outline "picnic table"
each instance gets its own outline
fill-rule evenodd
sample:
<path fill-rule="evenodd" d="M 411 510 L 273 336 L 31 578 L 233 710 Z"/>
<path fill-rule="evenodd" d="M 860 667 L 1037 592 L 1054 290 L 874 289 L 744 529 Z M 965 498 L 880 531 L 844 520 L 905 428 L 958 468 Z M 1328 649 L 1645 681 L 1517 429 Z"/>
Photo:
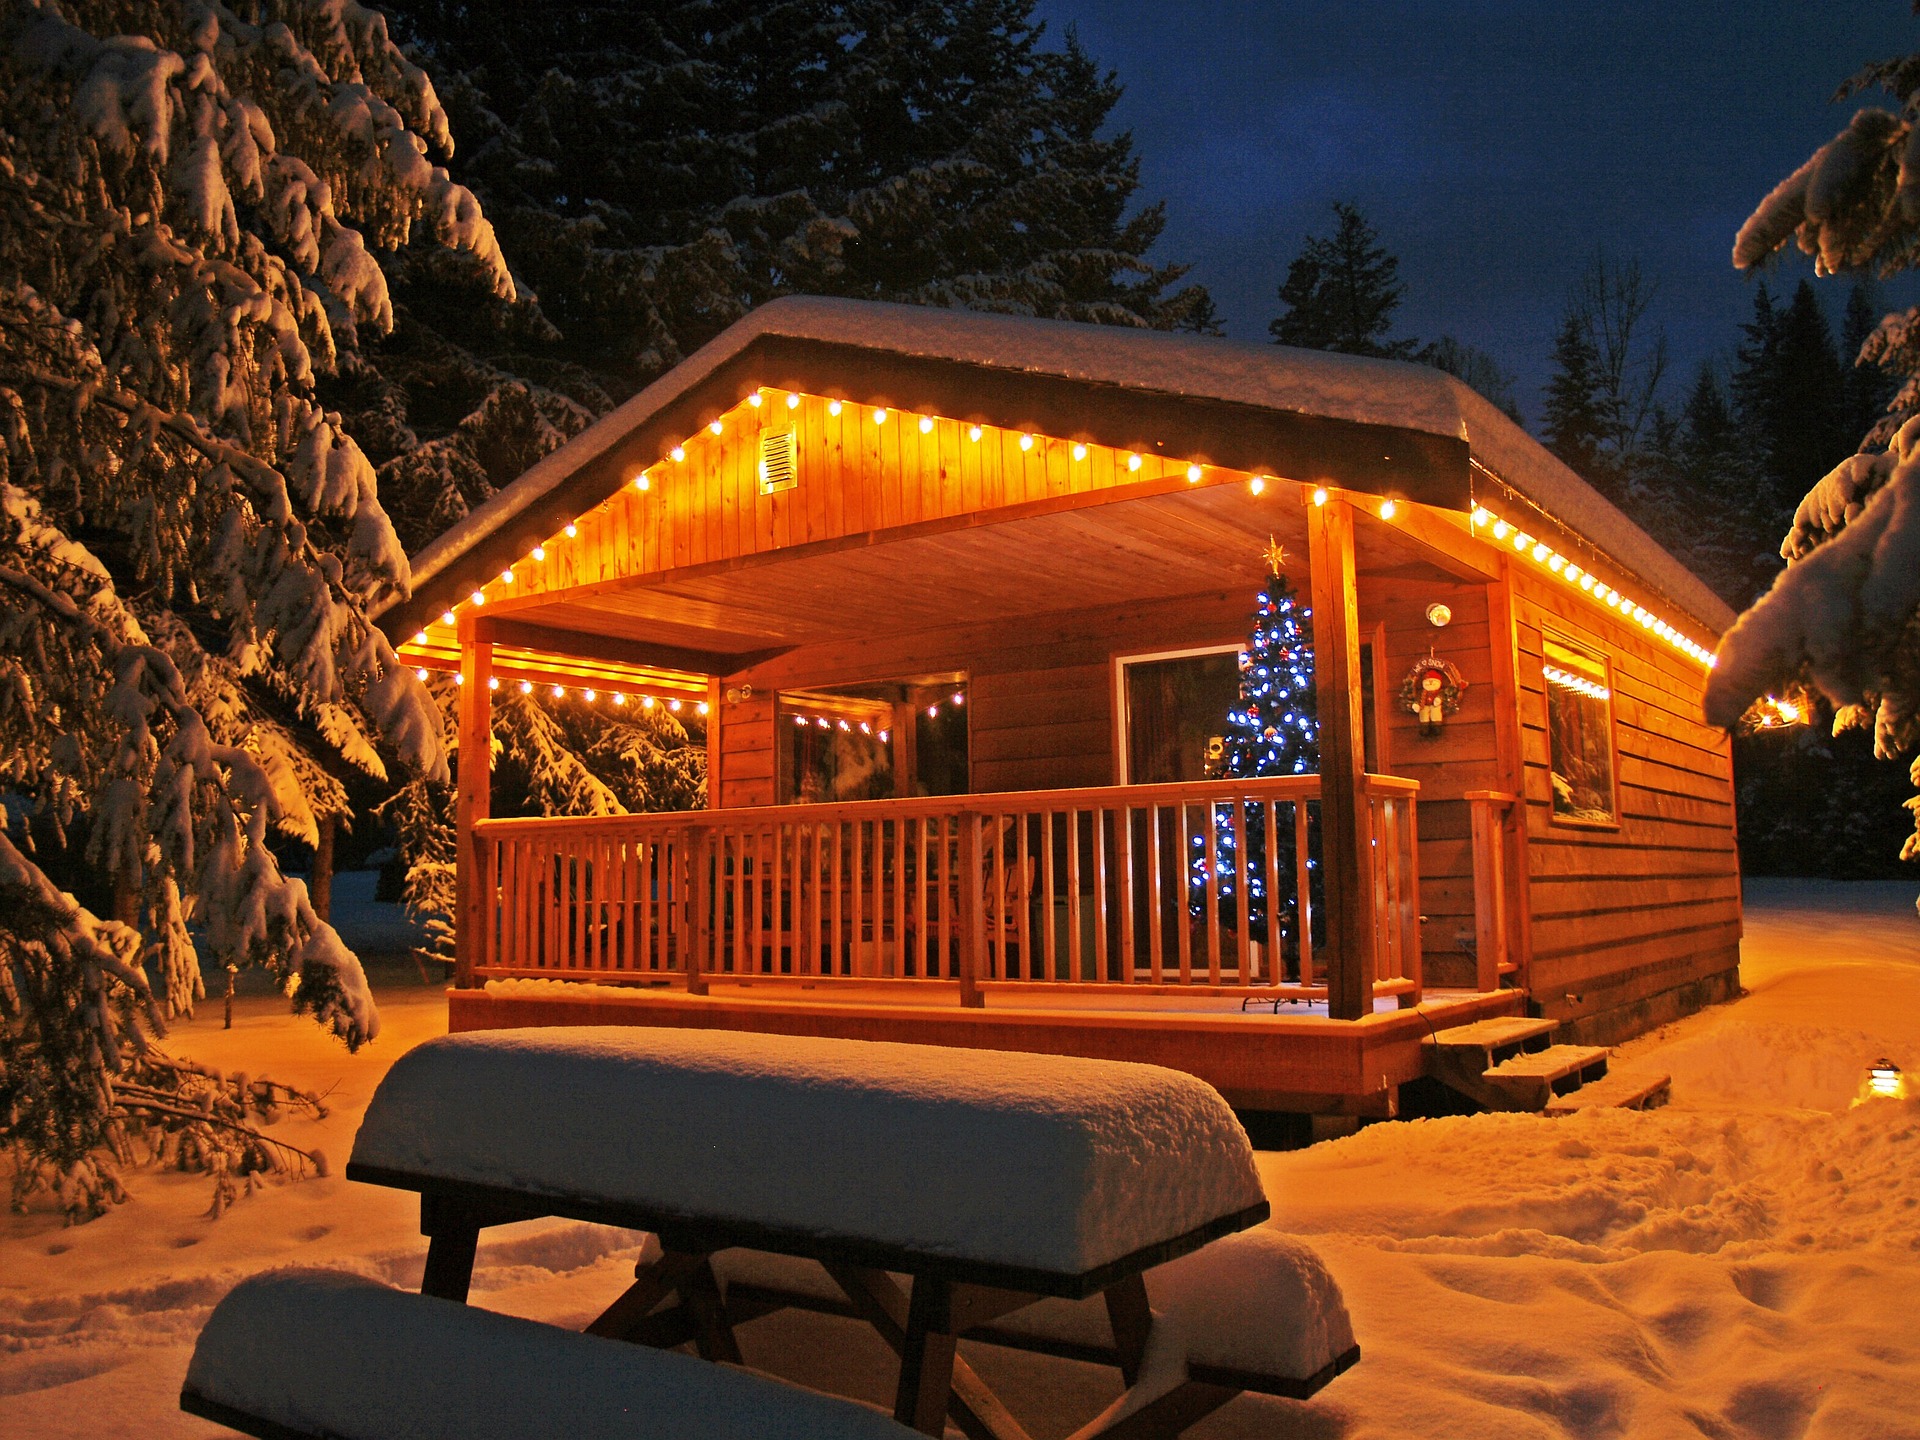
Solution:
<path fill-rule="evenodd" d="M 657 1235 L 628 1288 L 588 1328 L 589 1334 L 667 1347 L 691 1339 L 704 1359 L 740 1364 L 734 1321 L 806 1295 L 741 1282 L 732 1314 L 714 1257 L 743 1249 L 815 1267 L 900 1356 L 894 1418 L 924 1434 L 942 1434 L 949 1416 L 970 1436 L 1019 1438 L 1023 1430 L 956 1350 L 961 1335 L 1045 1339 L 1047 1309 L 1104 1308 L 1111 1345 L 1097 1348 L 1133 1387 L 1147 1369 L 1157 1324 L 1147 1274 L 1173 1275 L 1211 1243 L 1261 1223 L 1270 1213 L 1244 1132 L 1216 1091 L 1184 1073 L 1139 1064 L 859 1041 L 644 1027 L 585 1027 L 466 1033 L 430 1041 L 398 1060 L 373 1098 L 345 1174 L 351 1179 L 417 1191 L 429 1247 L 422 1294 L 464 1302 L 482 1228 L 548 1215 L 621 1226 Z M 1169 1434 L 1237 1390 L 1190 1383 L 1142 1433 Z M 1334 1288 L 1336 1350 L 1314 1387 L 1357 1357 Z"/>

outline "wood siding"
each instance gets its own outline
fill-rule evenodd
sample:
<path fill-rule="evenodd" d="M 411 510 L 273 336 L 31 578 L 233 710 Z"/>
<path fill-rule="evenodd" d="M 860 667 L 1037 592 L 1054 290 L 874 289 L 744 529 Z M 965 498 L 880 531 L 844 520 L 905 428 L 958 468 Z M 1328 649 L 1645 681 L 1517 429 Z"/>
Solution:
<path fill-rule="evenodd" d="M 1645 632 L 1524 571 L 1514 576 L 1532 925 L 1531 989 L 1539 1012 L 1566 1022 L 1569 1032 L 1602 1041 L 1643 1030 L 1736 985 L 1741 910 L 1728 737 L 1699 718 L 1706 671 Z M 1619 823 L 1616 829 L 1557 824 L 1552 814 L 1542 642 L 1543 633 L 1556 634 L 1604 655 L 1611 661 Z"/>

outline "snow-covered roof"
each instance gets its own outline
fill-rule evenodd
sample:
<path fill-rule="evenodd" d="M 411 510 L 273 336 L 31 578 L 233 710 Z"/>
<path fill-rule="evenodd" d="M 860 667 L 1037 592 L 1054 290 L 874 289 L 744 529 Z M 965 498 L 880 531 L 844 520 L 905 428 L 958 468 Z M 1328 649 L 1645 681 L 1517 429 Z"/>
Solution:
<path fill-rule="evenodd" d="M 603 500 L 623 483 L 618 465 L 642 431 L 659 427 L 662 450 L 689 432 L 736 400 L 742 383 L 829 390 L 836 376 L 848 398 L 909 408 L 944 402 L 943 414 L 1065 435 L 1075 431 L 1037 422 L 1098 412 L 1110 427 L 1150 412 L 1157 437 L 1101 433 L 1101 419 L 1089 419 L 1085 438 L 1253 468 L 1236 437 L 1287 422 L 1293 445 L 1340 452 L 1339 483 L 1360 489 L 1397 489 L 1414 499 L 1465 510 L 1488 483 L 1472 474 L 1469 458 L 1527 502 L 1561 523 L 1718 633 L 1730 626 L 1734 613 L 1681 563 L 1497 408 L 1459 380 L 1424 365 L 1145 330 L 844 299 L 788 297 L 760 306 L 532 469 L 414 557 L 415 597 L 381 618 L 388 631 L 401 634 L 572 516 Z"/>

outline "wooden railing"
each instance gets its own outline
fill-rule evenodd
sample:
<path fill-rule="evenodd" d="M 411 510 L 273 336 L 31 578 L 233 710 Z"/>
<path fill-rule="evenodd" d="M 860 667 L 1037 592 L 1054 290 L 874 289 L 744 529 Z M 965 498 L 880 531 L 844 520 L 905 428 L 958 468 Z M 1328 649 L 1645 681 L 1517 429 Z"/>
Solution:
<path fill-rule="evenodd" d="M 699 992 L 711 977 L 958 981 L 963 1003 L 978 1003 L 983 987 L 1196 987 L 1306 999 L 1322 996 L 1329 963 L 1320 914 L 1318 776 L 604 817 L 480 821 L 481 892 L 497 896 L 493 923 L 475 946 L 471 979 L 530 976 L 638 982 L 680 979 Z M 1369 776 L 1376 993 L 1418 997 L 1420 981 L 1415 781 Z"/>

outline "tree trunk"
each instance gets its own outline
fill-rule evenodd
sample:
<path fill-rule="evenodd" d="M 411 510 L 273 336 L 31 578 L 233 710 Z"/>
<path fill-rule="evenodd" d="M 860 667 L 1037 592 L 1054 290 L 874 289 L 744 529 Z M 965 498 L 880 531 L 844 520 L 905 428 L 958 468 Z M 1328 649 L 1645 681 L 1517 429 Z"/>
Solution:
<path fill-rule="evenodd" d="M 331 890 L 333 874 L 336 819 L 331 814 L 318 817 L 316 840 L 308 885 L 310 903 L 319 920 L 330 923 Z"/>

